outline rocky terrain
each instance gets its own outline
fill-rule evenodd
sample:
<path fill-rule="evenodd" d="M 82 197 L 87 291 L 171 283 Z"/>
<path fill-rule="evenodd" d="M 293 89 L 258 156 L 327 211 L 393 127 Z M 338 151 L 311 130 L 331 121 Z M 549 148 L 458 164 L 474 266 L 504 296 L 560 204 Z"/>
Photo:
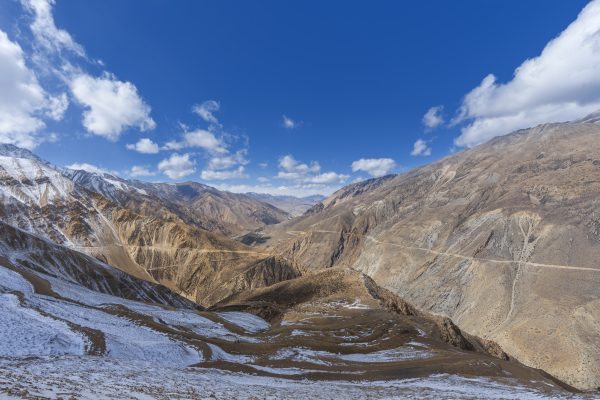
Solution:
<path fill-rule="evenodd" d="M 477 339 L 464 336 L 455 326 L 413 311 L 409 305 L 377 288 L 372 281 L 356 271 L 335 269 L 236 295 L 207 311 L 162 287 L 132 277 L 92 258 L 4 225 L 0 253 L 0 395 L 5 398 L 245 398 L 297 398 L 300 394 L 318 398 L 366 398 L 410 395 L 422 398 L 508 398 L 516 396 L 523 398 L 580 398 L 567 387 L 541 371 L 525 367 L 517 362 L 488 355 Z"/>
<path fill-rule="evenodd" d="M 8 145 L 0 145 L 0 299 L 3 343 L 0 347 L 0 394 L 19 398 L 96 397 L 101 393 L 130 396 L 211 398 L 297 397 L 299 393 L 316 398 L 361 398 L 411 396 L 425 398 L 583 398 L 574 391 L 600 388 L 600 288 L 599 248 L 600 128 L 592 117 L 575 123 L 544 125 L 505 136 L 404 174 L 369 180 L 346 186 L 291 220 L 286 212 L 251 196 L 226 193 L 197 183 L 157 184 L 58 168 L 27 151 Z M 127 379 L 115 383 L 115 371 L 127 371 Z M 148 382 L 148 366 L 162 379 Z"/>
<path fill-rule="evenodd" d="M 142 184 L 110 176 L 69 171 L 57 168 L 25 150 L 9 145 L 1 145 L 0 151 L 0 216 L 3 222 L 37 235 L 56 243 L 93 256 L 138 278 L 162 284 L 199 303 L 207 305 L 238 291 L 278 282 L 298 275 L 297 268 L 281 259 L 249 247 L 227 237 L 216 228 L 214 232 L 202 228 L 201 224 L 179 217 L 184 212 L 172 202 L 162 201 L 159 194 L 149 195 L 150 184 Z M 285 213 L 267 204 L 250 199 L 245 203 L 235 200 L 236 207 L 249 214 L 270 210 L 281 216 Z M 180 188 L 185 186 L 157 184 L 154 190 L 159 192 L 166 187 Z M 229 196 L 233 199 L 243 197 L 210 189 L 224 198 Z M 212 223 L 218 225 L 222 215 L 214 211 Z M 235 229 L 244 233 L 243 224 Z"/>
<path fill-rule="evenodd" d="M 232 237 L 246 233 L 270 224 L 275 224 L 288 219 L 288 213 L 267 202 L 253 196 L 220 191 L 214 188 L 196 182 L 170 183 L 151 183 L 134 180 L 127 180 L 104 173 L 96 173 L 79 170 L 62 169 L 62 173 L 73 181 L 89 190 L 97 193 L 123 207 L 138 210 L 146 210 L 153 209 L 157 213 L 163 209 L 176 215 L 187 223 L 195 227 L 213 232 L 217 232 Z"/>
<path fill-rule="evenodd" d="M 263 247 L 309 270 L 337 267 L 350 267 L 365 273 L 377 283 L 410 302 L 419 309 L 452 318 L 463 331 L 497 343 L 508 354 L 526 365 L 543 369 L 558 378 L 581 389 L 591 390 L 600 387 L 600 262 L 600 126 L 590 118 L 574 123 L 548 124 L 510 134 L 404 174 L 360 182 L 341 189 L 299 218 L 265 229 L 259 233 Z"/>

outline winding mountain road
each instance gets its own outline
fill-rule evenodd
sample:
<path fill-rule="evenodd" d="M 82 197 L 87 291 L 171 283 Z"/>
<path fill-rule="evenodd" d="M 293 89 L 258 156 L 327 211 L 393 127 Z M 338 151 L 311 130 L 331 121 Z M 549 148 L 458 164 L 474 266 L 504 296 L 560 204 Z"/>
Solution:
<path fill-rule="evenodd" d="M 500 260 L 494 259 L 473 257 L 459 254 L 433 250 L 431 249 L 415 246 L 406 245 L 398 243 L 383 241 L 377 239 L 372 236 L 350 233 L 350 235 L 363 237 L 376 243 L 386 245 L 403 248 L 409 250 L 414 250 L 421 251 L 436 255 L 452 257 L 475 261 L 484 261 L 492 263 L 509 265 L 517 263 L 530 266 L 544 268 L 549 268 L 563 270 L 583 271 L 596 272 L 600 272 L 600 268 L 581 267 L 575 266 L 539 263 L 527 261 L 511 260 Z M 343 233 L 339 231 L 321 230 L 312 230 L 308 232 L 304 231 L 287 231 L 286 233 L 290 235 L 295 236 L 306 234 L 310 232 L 334 234 L 340 235 Z"/>

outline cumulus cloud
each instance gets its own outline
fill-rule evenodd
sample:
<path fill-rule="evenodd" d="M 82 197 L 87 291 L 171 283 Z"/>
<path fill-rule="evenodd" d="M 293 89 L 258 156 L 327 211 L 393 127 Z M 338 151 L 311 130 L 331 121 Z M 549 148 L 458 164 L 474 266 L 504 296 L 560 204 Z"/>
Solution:
<path fill-rule="evenodd" d="M 175 153 L 168 158 L 161 161 L 158 165 L 158 169 L 167 176 L 172 179 L 179 179 L 192 174 L 196 172 L 195 163 L 194 161 L 190 159 L 190 154 L 187 153 L 182 155 Z"/>
<path fill-rule="evenodd" d="M 155 128 L 155 123 L 150 116 L 150 108 L 142 99 L 133 83 L 120 81 L 112 74 L 105 71 L 100 77 L 93 77 L 84 70 L 91 62 L 101 66 L 101 62 L 95 62 L 87 58 L 85 50 L 67 31 L 57 27 L 53 15 L 54 0 L 20 0 L 29 17 L 29 25 L 32 35 L 31 45 L 32 53 L 30 58 L 34 61 L 37 70 L 42 72 L 47 79 L 56 79 L 70 89 L 72 97 L 84 107 L 82 123 L 88 132 L 115 141 L 125 129 L 136 127 L 143 131 Z M 68 99 L 65 93 L 52 98 L 49 102 L 49 110 L 44 114 L 48 117 L 57 120 L 61 119 L 68 105 Z"/>
<path fill-rule="evenodd" d="M 283 170 L 279 172 L 287 175 L 279 176 L 287 179 L 292 176 L 302 177 L 309 173 L 315 173 L 319 172 L 321 167 L 318 162 L 314 161 L 309 164 L 299 162 L 295 159 L 293 155 L 289 154 L 284 156 L 279 159 L 279 167 Z"/>
<path fill-rule="evenodd" d="M 147 154 L 155 154 L 159 152 L 159 146 L 149 138 L 141 138 L 137 143 L 133 144 L 126 144 L 126 148 L 140 153 Z"/>
<path fill-rule="evenodd" d="M 150 108 L 139 95 L 136 87 L 132 83 L 120 81 L 111 74 L 106 73 L 97 78 L 84 74 L 75 77 L 70 83 L 70 89 L 76 100 L 86 108 L 83 115 L 83 125 L 90 133 L 104 137 L 109 140 L 116 141 L 124 130 L 130 127 L 137 127 L 142 131 L 150 130 L 155 128 L 155 122 L 150 116 Z"/>
<path fill-rule="evenodd" d="M 205 150 L 212 154 L 218 154 L 222 155 L 230 153 L 225 142 L 225 134 L 220 123 L 214 114 L 220 109 L 219 103 L 214 100 L 209 100 L 197 105 L 192 106 L 192 111 L 209 124 L 208 129 L 199 129 L 190 130 L 188 126 L 184 124 L 180 124 L 184 131 L 183 136 L 181 140 L 173 140 L 166 143 L 162 148 L 166 150 L 180 150 L 184 148 L 200 148 Z"/>
<path fill-rule="evenodd" d="M 67 165 L 66 168 L 74 170 L 81 170 L 92 173 L 101 174 L 105 174 L 103 173 L 114 175 L 116 175 L 116 172 L 91 164 L 87 163 L 72 163 L 74 164 Z"/>
<path fill-rule="evenodd" d="M 350 176 L 345 174 L 339 174 L 335 172 L 326 172 L 321 174 L 310 176 L 304 179 L 304 182 L 320 184 L 325 184 L 342 183 L 346 181 Z"/>
<path fill-rule="evenodd" d="M 323 185 L 328 184 L 340 184 L 346 181 L 349 177 L 349 175 L 341 174 L 334 172 L 329 172 L 319 173 L 321 169 L 319 162 L 314 161 L 309 164 L 303 163 L 295 159 L 293 155 L 289 154 L 284 156 L 279 159 L 279 170 L 275 178 L 297 182 L 305 184 Z"/>
<path fill-rule="evenodd" d="M 380 177 L 385 175 L 395 168 L 396 164 L 394 160 L 389 158 L 380 158 L 378 159 L 360 159 L 353 162 L 351 166 L 353 172 L 361 171 L 365 171 L 370 175 L 374 177 Z"/>
<path fill-rule="evenodd" d="M 8 36 L 4 31 L 0 30 L 0 142 L 13 144 L 30 149 L 35 147 L 42 142 L 50 138 L 38 134 L 45 126 L 43 116 L 56 120 L 61 120 L 68 105 L 68 100 L 65 95 L 51 96 L 43 89 L 33 71 L 27 67 L 23 50 L 19 44 L 10 40 Z"/>
<path fill-rule="evenodd" d="M 69 50 L 81 56 L 85 56 L 85 52 L 82 46 L 77 43 L 67 31 L 57 28 L 52 13 L 52 7 L 54 4 L 54 0 L 21 0 L 22 6 L 34 16 L 33 21 L 30 27 L 38 43 L 44 47 L 47 51 L 59 52 L 64 49 Z"/>
<path fill-rule="evenodd" d="M 204 120 L 208 123 L 218 125 L 219 123 L 218 119 L 214 115 L 215 112 L 219 111 L 221 105 L 217 101 L 213 100 L 208 100 L 200 104 L 194 105 L 191 110 L 198 115 Z"/>
<path fill-rule="evenodd" d="M 411 153 L 412 156 L 430 156 L 431 154 L 431 149 L 428 144 L 428 142 L 422 139 L 418 139 L 414 144 Z"/>
<path fill-rule="evenodd" d="M 221 170 L 230 168 L 237 165 L 246 165 L 250 162 L 246 158 L 247 150 L 243 149 L 233 154 L 222 156 L 215 156 L 210 159 L 208 163 L 208 168 L 214 170 Z"/>
<path fill-rule="evenodd" d="M 423 117 L 422 121 L 427 129 L 434 129 L 444 123 L 444 120 L 442 116 L 443 106 L 434 106 L 427 111 Z"/>
<path fill-rule="evenodd" d="M 223 170 L 219 171 L 211 170 L 203 170 L 201 173 L 201 178 L 205 180 L 222 180 L 237 179 L 246 178 L 249 176 L 245 173 L 245 169 L 243 166 L 239 166 L 239 167 L 233 170 Z"/>
<path fill-rule="evenodd" d="M 262 183 L 257 185 L 243 184 L 230 184 L 222 183 L 213 185 L 216 189 L 237 193 L 249 193 L 247 192 L 262 193 L 276 195 L 283 195 L 301 197 L 316 195 L 322 195 L 327 196 L 339 189 L 340 186 L 315 184 L 303 184 L 281 185 L 273 185 L 266 183 Z"/>
<path fill-rule="evenodd" d="M 45 115 L 55 121 L 59 121 L 63 119 L 65 113 L 69 105 L 69 101 L 66 93 L 62 93 L 52 97 L 48 98 L 47 106 L 47 110 L 45 111 Z"/>
<path fill-rule="evenodd" d="M 288 117 L 284 115 L 282 117 L 282 126 L 287 129 L 293 129 L 297 127 L 298 127 L 299 123 Z"/>
<path fill-rule="evenodd" d="M 179 141 L 173 140 L 166 143 L 165 144 L 161 149 L 164 150 L 180 150 L 186 147 L 186 143 L 182 142 L 184 141 Z"/>
<path fill-rule="evenodd" d="M 184 131 L 181 140 L 173 140 L 166 143 L 162 148 L 165 150 L 180 150 L 186 148 L 199 148 L 204 150 L 209 157 L 207 164 L 200 174 L 201 178 L 205 180 L 222 180 L 248 178 L 244 166 L 250 162 L 246 159 L 247 149 L 243 149 L 233 152 L 230 149 L 231 141 L 237 137 L 224 132 L 223 128 L 215 114 L 220 108 L 219 102 L 213 100 L 209 100 L 193 106 L 192 111 L 208 123 L 208 129 L 199 129 L 189 130 L 188 126 L 181 124 Z"/>
<path fill-rule="evenodd" d="M 473 146 L 488 140 L 493 137 L 506 134 L 518 129 L 533 126 L 541 123 L 574 120 L 600 109 L 600 0 L 596 0 L 589 3 L 572 23 L 557 37 L 548 43 L 539 56 L 525 61 L 515 70 L 512 80 L 505 83 L 498 82 L 496 77 L 491 74 L 484 78 L 480 85 L 466 95 L 454 123 L 468 122 L 454 142 L 459 146 Z"/>
<path fill-rule="evenodd" d="M 250 162 L 246 158 L 247 150 L 243 149 L 233 154 L 229 154 L 222 156 L 213 156 L 209 161 L 206 168 L 201 173 L 201 178 L 207 180 L 222 180 L 248 178 L 244 166 Z M 236 166 L 238 166 L 236 169 L 227 170 Z"/>
<path fill-rule="evenodd" d="M 156 173 L 151 171 L 148 167 L 144 166 L 140 166 L 134 165 L 129 172 L 129 175 L 133 177 L 145 177 L 152 176 L 156 175 Z"/>
<path fill-rule="evenodd" d="M 193 131 L 184 133 L 184 140 L 182 144 L 185 147 L 196 147 L 201 148 L 211 153 L 223 154 L 227 152 L 226 148 L 222 139 L 216 137 L 214 133 L 207 130 L 199 129 Z"/>

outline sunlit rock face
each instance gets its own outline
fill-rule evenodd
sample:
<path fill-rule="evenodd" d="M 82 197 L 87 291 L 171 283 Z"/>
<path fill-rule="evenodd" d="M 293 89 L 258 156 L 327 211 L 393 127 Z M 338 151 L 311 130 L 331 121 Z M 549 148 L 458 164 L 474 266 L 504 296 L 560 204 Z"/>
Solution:
<path fill-rule="evenodd" d="M 577 387 L 589 389 L 600 386 L 600 343 L 597 339 L 600 289 L 600 126 L 592 121 L 574 123 L 548 124 L 517 132 L 450 156 L 430 165 L 403 174 L 356 183 L 338 191 L 301 217 L 263 230 L 265 247 L 308 269 L 316 270 L 333 266 L 349 266 L 368 274 L 379 284 L 393 291 L 420 308 L 449 316 L 467 331 L 499 343 L 504 350 L 527 365 L 543 369 Z"/>

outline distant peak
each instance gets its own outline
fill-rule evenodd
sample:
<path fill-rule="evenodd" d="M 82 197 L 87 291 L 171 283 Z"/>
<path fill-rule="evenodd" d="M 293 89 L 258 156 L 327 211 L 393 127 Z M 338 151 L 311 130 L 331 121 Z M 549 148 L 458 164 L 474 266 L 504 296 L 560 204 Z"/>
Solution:
<path fill-rule="evenodd" d="M 592 113 L 577 121 L 577 122 L 586 123 L 599 123 L 600 121 L 600 110 L 599 110 Z"/>
<path fill-rule="evenodd" d="M 18 147 L 12 144 L 0 144 L 0 156 L 12 157 L 21 158 L 34 159 L 39 161 L 43 161 L 40 158 L 30 151 L 26 149 Z"/>

